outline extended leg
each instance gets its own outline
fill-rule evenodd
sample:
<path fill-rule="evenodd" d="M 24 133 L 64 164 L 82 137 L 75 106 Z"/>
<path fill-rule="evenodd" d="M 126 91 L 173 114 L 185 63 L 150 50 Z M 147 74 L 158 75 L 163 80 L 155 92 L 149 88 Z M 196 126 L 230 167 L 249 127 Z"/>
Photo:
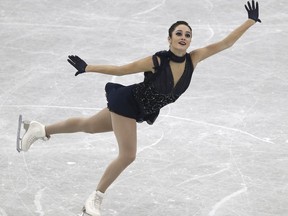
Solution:
<path fill-rule="evenodd" d="M 67 133 L 83 132 L 90 133 L 96 133 L 112 131 L 112 128 L 110 112 L 107 108 L 105 108 L 99 112 L 95 115 L 91 117 L 86 118 L 82 117 L 69 118 L 69 119 L 62 121 L 58 123 L 46 126 L 45 128 L 47 136 L 54 135 L 52 134 Z"/>
<path fill-rule="evenodd" d="M 17 139 L 17 150 L 28 151 L 30 147 L 36 140 L 41 139 L 45 139 L 50 137 L 50 135 L 60 133 L 71 133 L 78 132 L 95 133 L 112 131 L 111 116 L 109 110 L 105 108 L 95 115 L 91 117 L 87 118 L 71 118 L 61 122 L 51 125 L 45 127 L 45 126 L 38 122 L 33 121 L 29 124 L 27 132 L 24 134 L 23 139 Z M 21 140 L 21 150 L 19 147 L 20 145 L 18 140 Z"/>

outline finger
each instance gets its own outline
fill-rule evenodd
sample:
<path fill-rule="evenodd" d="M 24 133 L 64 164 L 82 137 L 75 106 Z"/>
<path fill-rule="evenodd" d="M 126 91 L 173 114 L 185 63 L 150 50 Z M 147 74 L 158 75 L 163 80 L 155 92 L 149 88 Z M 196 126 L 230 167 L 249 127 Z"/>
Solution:
<path fill-rule="evenodd" d="M 255 10 L 255 2 L 256 1 L 252 0 L 252 10 Z"/>
<path fill-rule="evenodd" d="M 256 4 L 256 10 L 259 11 L 259 6 L 257 1 Z"/>
<path fill-rule="evenodd" d="M 77 76 L 82 72 L 77 71 L 75 74 L 75 76 Z"/>
<path fill-rule="evenodd" d="M 250 2 L 249 1 L 247 2 L 249 10 L 252 10 Z"/>
<path fill-rule="evenodd" d="M 72 61 L 76 63 L 77 59 L 76 56 L 72 55 L 71 54 L 70 58 Z"/>
<path fill-rule="evenodd" d="M 71 64 L 72 61 L 74 64 L 73 57 L 72 55 L 69 55 L 67 61 Z"/>
<path fill-rule="evenodd" d="M 68 59 L 67 60 L 71 65 L 75 67 L 75 64 L 72 60 Z"/>
<path fill-rule="evenodd" d="M 248 13 L 249 11 L 249 10 L 246 4 L 245 7 L 245 8 Z"/>

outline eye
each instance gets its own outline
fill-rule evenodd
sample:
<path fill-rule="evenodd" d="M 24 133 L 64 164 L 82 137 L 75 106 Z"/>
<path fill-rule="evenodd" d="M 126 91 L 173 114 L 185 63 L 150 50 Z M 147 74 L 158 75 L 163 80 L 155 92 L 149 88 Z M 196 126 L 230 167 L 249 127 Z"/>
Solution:
<path fill-rule="evenodd" d="M 187 38 L 191 38 L 191 34 L 187 34 L 189 33 L 185 34 L 186 39 Z"/>
<path fill-rule="evenodd" d="M 180 32 L 176 32 L 177 37 L 178 36 L 182 36 L 182 33 Z"/>

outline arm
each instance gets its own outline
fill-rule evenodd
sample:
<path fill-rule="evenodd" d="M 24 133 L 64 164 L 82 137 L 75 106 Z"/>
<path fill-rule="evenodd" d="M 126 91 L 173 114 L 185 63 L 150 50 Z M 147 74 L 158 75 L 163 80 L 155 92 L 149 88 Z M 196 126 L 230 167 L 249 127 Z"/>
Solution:
<path fill-rule="evenodd" d="M 68 62 L 78 70 L 75 75 L 76 76 L 79 74 L 86 72 L 95 72 L 110 75 L 120 76 L 125 75 L 141 72 L 148 71 L 154 71 L 153 67 L 154 67 L 152 56 L 147 57 L 131 63 L 120 66 L 110 65 L 87 65 L 86 62 L 79 57 L 77 56 L 69 56 L 68 58 Z"/>
<path fill-rule="evenodd" d="M 133 62 L 131 63 L 120 66 L 108 65 L 88 65 L 85 70 L 87 72 L 96 72 L 100 73 L 105 74 L 120 76 L 125 75 L 142 72 L 147 71 L 152 71 L 154 66 L 153 64 L 152 57 L 153 56 L 149 56 L 149 57 L 144 58 Z"/>
<path fill-rule="evenodd" d="M 202 48 L 197 49 L 191 52 L 190 54 L 192 58 L 195 65 L 199 62 L 207 58 L 224 50 L 232 46 L 248 29 L 255 24 L 255 20 L 248 19 L 248 20 L 238 27 L 222 40 L 218 42 L 214 43 Z"/>
<path fill-rule="evenodd" d="M 225 38 L 222 40 L 218 42 L 199 49 L 193 50 L 190 54 L 195 67 L 198 62 L 199 62 L 209 57 L 230 47 L 252 26 L 257 22 L 261 22 L 262 21 L 258 18 L 259 16 L 259 9 L 258 2 L 256 2 L 256 6 L 254 0 L 252 0 L 252 6 L 249 1 L 245 7 L 245 8 L 248 13 L 248 17 L 249 19 L 242 24 L 233 31 Z"/>

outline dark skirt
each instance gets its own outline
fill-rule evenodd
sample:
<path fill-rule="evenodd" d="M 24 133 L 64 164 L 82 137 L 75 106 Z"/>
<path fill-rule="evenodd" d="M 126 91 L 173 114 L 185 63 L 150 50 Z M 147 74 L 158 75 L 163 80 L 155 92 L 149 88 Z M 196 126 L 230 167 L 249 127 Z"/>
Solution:
<path fill-rule="evenodd" d="M 110 82 L 106 84 L 105 88 L 107 101 L 108 101 L 107 106 L 110 111 L 115 113 L 126 117 L 136 119 L 136 120 L 139 118 L 140 110 L 138 105 L 134 97 L 132 91 L 132 87 L 133 89 L 134 85 L 126 86 L 120 85 L 122 84 L 112 83 Z"/>
<path fill-rule="evenodd" d="M 136 100 L 133 94 L 133 89 L 137 84 L 126 86 L 120 84 L 108 82 L 105 87 L 106 96 L 107 100 L 107 106 L 110 111 L 115 113 L 119 115 L 134 119 L 139 123 L 145 121 L 149 124 L 153 124 L 159 114 L 159 111 L 155 113 L 148 115 L 143 114 L 143 110 L 139 104 Z"/>

